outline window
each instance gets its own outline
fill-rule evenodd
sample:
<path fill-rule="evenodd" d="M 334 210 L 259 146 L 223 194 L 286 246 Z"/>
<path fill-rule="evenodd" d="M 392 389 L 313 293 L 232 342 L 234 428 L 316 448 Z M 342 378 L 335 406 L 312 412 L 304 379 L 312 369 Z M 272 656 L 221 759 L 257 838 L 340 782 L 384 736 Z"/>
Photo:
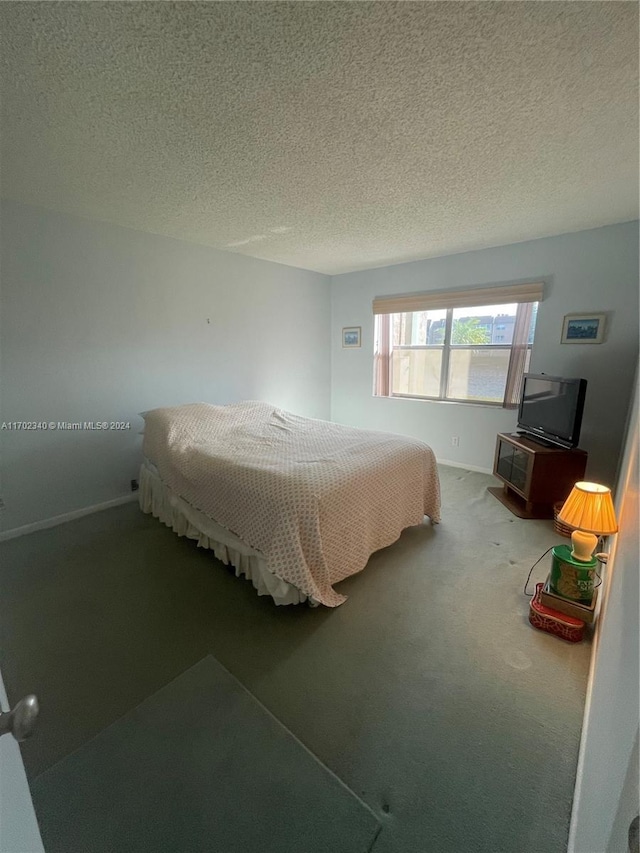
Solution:
<path fill-rule="evenodd" d="M 512 408 L 518 406 L 523 374 L 528 370 L 537 313 L 537 303 L 542 297 L 542 283 L 467 291 L 453 291 L 401 297 L 385 297 L 374 301 L 375 320 L 374 391 L 376 395 L 481 403 Z M 406 308 L 411 310 L 384 310 L 390 308 Z"/>

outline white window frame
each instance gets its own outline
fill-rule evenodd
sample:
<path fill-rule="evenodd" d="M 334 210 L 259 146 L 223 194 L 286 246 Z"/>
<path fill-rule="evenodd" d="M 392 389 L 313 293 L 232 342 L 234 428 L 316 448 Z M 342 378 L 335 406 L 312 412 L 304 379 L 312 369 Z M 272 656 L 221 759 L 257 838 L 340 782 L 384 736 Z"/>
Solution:
<path fill-rule="evenodd" d="M 543 299 L 543 282 L 530 283 L 463 291 L 448 291 L 375 298 L 373 305 L 376 322 L 374 361 L 374 396 L 381 396 L 468 404 L 507 408 L 517 408 L 523 376 L 530 361 L 532 345 L 528 340 L 533 306 Z M 510 358 L 503 401 L 482 400 L 447 396 L 451 350 L 505 350 L 510 352 Z M 517 303 L 517 309 L 512 342 L 507 344 L 451 344 L 454 309 L 473 310 L 484 305 L 504 305 Z M 439 395 L 394 393 L 392 387 L 392 372 L 393 350 L 429 349 L 442 351 Z M 442 345 L 426 344 L 422 345 L 406 344 L 394 346 L 391 337 L 391 318 L 397 314 L 412 314 L 423 311 L 446 309 L 445 331 Z M 387 320 L 382 322 L 386 314 Z"/>

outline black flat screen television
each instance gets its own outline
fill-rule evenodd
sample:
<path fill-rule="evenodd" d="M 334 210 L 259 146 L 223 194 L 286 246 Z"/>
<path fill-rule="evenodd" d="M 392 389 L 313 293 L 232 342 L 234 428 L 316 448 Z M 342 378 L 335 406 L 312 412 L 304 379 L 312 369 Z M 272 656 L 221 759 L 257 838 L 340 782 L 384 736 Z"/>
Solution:
<path fill-rule="evenodd" d="M 523 391 L 518 414 L 518 429 L 533 438 L 567 448 L 577 447 L 579 441 L 587 383 L 586 379 L 554 377 L 543 374 L 524 374 Z"/>

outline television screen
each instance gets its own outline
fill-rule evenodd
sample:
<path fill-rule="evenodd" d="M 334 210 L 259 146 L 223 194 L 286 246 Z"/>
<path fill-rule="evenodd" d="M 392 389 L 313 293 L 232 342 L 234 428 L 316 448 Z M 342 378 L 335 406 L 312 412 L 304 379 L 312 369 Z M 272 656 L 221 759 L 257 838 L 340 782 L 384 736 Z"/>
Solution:
<path fill-rule="evenodd" d="M 554 377 L 543 375 L 525 374 L 522 397 L 518 417 L 518 427 L 528 433 L 567 447 L 574 447 L 578 445 L 587 382 L 583 379 Z"/>

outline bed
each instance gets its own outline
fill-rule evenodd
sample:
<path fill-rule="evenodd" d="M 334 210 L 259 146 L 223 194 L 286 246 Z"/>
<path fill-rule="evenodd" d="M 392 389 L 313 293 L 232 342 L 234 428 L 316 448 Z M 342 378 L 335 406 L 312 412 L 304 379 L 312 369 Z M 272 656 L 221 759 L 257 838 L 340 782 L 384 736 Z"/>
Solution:
<path fill-rule="evenodd" d="M 251 581 L 259 594 L 270 595 L 277 604 L 311 603 L 335 607 L 346 601 L 333 585 L 364 568 L 372 553 L 395 542 L 406 527 L 440 520 L 440 487 L 435 457 L 430 447 L 421 441 L 389 433 L 358 429 L 295 415 L 266 403 L 253 401 L 221 406 L 202 403 L 155 409 L 144 413 L 143 462 L 140 473 L 140 506 L 180 534 L 194 539 Z"/>

